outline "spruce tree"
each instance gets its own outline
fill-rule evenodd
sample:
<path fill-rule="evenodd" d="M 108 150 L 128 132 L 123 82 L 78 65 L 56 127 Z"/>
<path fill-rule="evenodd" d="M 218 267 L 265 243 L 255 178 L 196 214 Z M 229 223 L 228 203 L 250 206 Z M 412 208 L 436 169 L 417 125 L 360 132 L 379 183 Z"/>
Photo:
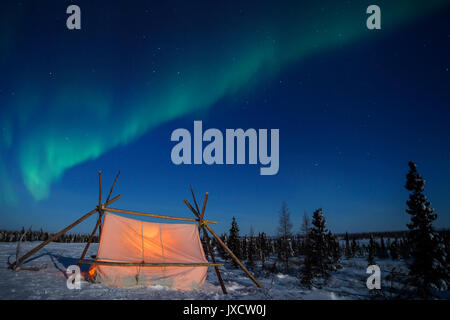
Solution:
<path fill-rule="evenodd" d="M 358 245 L 355 239 L 356 238 L 352 238 L 351 251 L 351 256 L 354 257 L 357 255 L 358 249 Z"/>
<path fill-rule="evenodd" d="M 309 240 L 309 244 L 308 255 L 307 259 L 310 259 L 311 268 L 313 277 L 317 277 L 328 278 L 330 269 L 332 271 L 332 262 L 328 251 L 327 244 L 326 233 L 327 235 L 326 222 L 323 213 L 322 209 L 317 209 L 313 214 L 312 227 L 310 231 Z"/>
<path fill-rule="evenodd" d="M 240 259 L 242 259 L 241 246 L 239 235 L 239 228 L 235 218 L 234 216 L 232 219 L 231 229 L 230 227 L 228 241 L 227 245 L 232 252 Z M 238 267 L 237 263 L 233 260 L 232 259 L 233 265 L 233 266 L 237 268 Z"/>
<path fill-rule="evenodd" d="M 302 228 L 303 233 L 306 231 L 303 244 L 303 248 L 304 256 L 303 263 L 299 269 L 299 276 L 301 284 L 309 288 L 312 286 L 312 282 L 314 277 L 312 267 L 312 247 L 310 239 L 311 231 L 309 220 L 305 212 L 303 219 Z"/>
<path fill-rule="evenodd" d="M 407 261 L 410 257 L 410 250 L 408 242 L 408 240 L 404 238 L 401 241 L 400 239 L 399 252 L 403 260 Z"/>
<path fill-rule="evenodd" d="M 371 265 L 375 265 L 375 257 L 376 247 L 373 236 L 371 233 L 370 237 L 368 249 L 368 259 L 367 259 L 369 267 Z"/>
<path fill-rule="evenodd" d="M 305 210 L 302 220 L 301 229 L 300 228 L 301 237 L 303 237 L 303 241 L 302 242 L 299 238 L 299 255 L 305 255 L 306 253 L 306 248 L 307 238 L 308 238 L 311 226 L 310 220 Z"/>
<path fill-rule="evenodd" d="M 245 260 L 249 259 L 248 258 L 248 251 L 247 253 L 248 245 L 248 239 L 247 235 L 245 235 L 242 240 L 241 243 L 241 255 L 240 259 Z"/>
<path fill-rule="evenodd" d="M 312 286 L 313 278 L 314 278 L 313 274 L 311 258 L 311 254 L 310 249 L 311 251 L 311 246 L 306 245 L 306 255 L 302 266 L 300 270 L 300 276 L 301 284 L 309 288 Z"/>
<path fill-rule="evenodd" d="M 349 237 L 348 232 L 346 232 L 345 235 L 345 255 L 347 259 L 350 259 L 352 257 L 352 253 L 351 251 Z"/>
<path fill-rule="evenodd" d="M 279 250 L 278 254 L 279 258 L 283 263 L 285 268 L 285 272 L 288 273 L 289 269 L 289 258 L 291 255 L 291 248 L 289 242 L 292 236 L 292 229 L 293 225 L 290 219 L 290 213 L 285 202 L 283 201 L 281 209 L 279 215 L 279 225 L 278 229 L 279 239 Z"/>
<path fill-rule="evenodd" d="M 263 232 L 261 233 L 260 233 L 258 238 L 260 250 L 260 257 L 262 264 L 262 268 L 264 268 L 266 259 L 268 257 L 269 253 L 269 246 L 267 242 L 266 236 L 264 232 Z"/>
<path fill-rule="evenodd" d="M 308 236 L 310 227 L 310 221 L 309 217 L 308 217 L 306 212 L 305 211 L 302 220 L 301 230 L 300 230 L 302 235 L 306 238 Z"/>
<path fill-rule="evenodd" d="M 380 242 L 380 244 L 378 252 L 378 257 L 382 259 L 384 259 L 388 257 L 387 249 L 385 244 L 384 239 L 385 238 L 381 237 Z"/>
<path fill-rule="evenodd" d="M 251 269 L 253 269 L 255 267 L 256 245 L 253 229 L 251 227 L 250 232 L 250 234 L 249 239 L 247 243 L 247 266 Z"/>
<path fill-rule="evenodd" d="M 394 260 L 398 260 L 399 256 L 398 249 L 398 242 L 396 237 L 393 242 L 390 245 L 389 251 L 390 251 L 391 258 Z"/>
<path fill-rule="evenodd" d="M 341 263 L 340 265 L 341 252 L 338 238 L 329 231 L 328 230 L 327 239 L 327 244 L 328 254 L 330 259 L 332 263 L 330 265 L 330 270 L 334 271 L 339 269 L 342 268 Z"/>
<path fill-rule="evenodd" d="M 221 245 L 218 245 L 217 241 L 214 237 L 213 239 L 214 247 L 216 247 L 221 258 L 225 260 L 229 259 L 230 258 L 228 254 L 226 252 Z M 228 238 L 226 234 L 222 234 L 220 237 L 220 238 L 224 244 L 225 243 L 229 248 Z"/>
<path fill-rule="evenodd" d="M 434 210 L 423 193 L 425 186 L 425 182 L 417 170 L 416 164 L 410 160 L 409 165 L 409 170 L 405 187 L 410 193 L 406 211 L 411 217 L 411 223 L 406 225 L 409 229 L 408 240 L 410 247 L 412 260 L 409 266 L 409 277 L 408 281 L 414 288 L 419 297 L 424 298 L 429 298 L 432 294 L 432 289 L 446 290 L 448 278 L 445 253 L 441 239 L 431 223 L 438 217 L 433 212 Z"/>

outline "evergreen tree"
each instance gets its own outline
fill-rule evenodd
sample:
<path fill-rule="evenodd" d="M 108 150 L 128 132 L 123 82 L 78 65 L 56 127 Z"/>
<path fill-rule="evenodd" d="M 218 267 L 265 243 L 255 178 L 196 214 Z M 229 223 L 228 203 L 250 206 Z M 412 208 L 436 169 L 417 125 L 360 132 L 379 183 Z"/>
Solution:
<path fill-rule="evenodd" d="M 230 258 L 228 254 L 226 252 L 220 244 L 219 246 L 215 238 L 211 239 L 213 240 L 214 245 L 218 250 L 219 254 L 222 259 L 226 260 Z M 220 238 L 224 244 L 225 243 L 229 248 L 228 238 L 226 234 L 222 234 L 220 237 Z"/>
<path fill-rule="evenodd" d="M 260 233 L 258 238 L 260 250 L 260 258 L 262 263 L 262 267 L 264 268 L 266 259 L 269 255 L 269 246 L 267 241 L 266 236 L 264 232 Z"/>
<path fill-rule="evenodd" d="M 443 241 L 445 248 L 446 256 L 446 260 L 447 272 L 449 275 L 450 271 L 449 269 L 448 271 L 450 264 L 450 230 L 444 230 L 442 235 Z"/>
<path fill-rule="evenodd" d="M 310 230 L 311 226 L 310 220 L 305 210 L 302 220 L 301 229 L 300 228 L 299 246 L 298 255 L 306 255 L 306 248 L 307 238 L 309 235 Z M 303 241 L 301 240 L 303 237 Z"/>
<path fill-rule="evenodd" d="M 356 255 L 358 251 L 358 245 L 354 237 L 352 238 L 351 251 L 351 255 L 352 257 L 356 256 Z"/>
<path fill-rule="evenodd" d="M 430 207 L 430 203 L 423 193 L 425 186 L 425 181 L 418 172 L 415 163 L 411 161 L 408 164 L 410 169 L 407 175 L 406 189 L 411 192 L 407 204 L 407 208 L 406 212 L 411 216 L 411 223 L 406 225 L 410 231 L 408 235 L 408 241 L 410 246 L 412 261 L 409 267 L 409 283 L 415 288 L 418 295 L 423 298 L 431 297 L 433 288 L 447 290 L 448 272 L 446 262 L 446 257 L 443 245 L 438 233 L 434 229 L 432 223 L 438 216 L 433 213 L 434 209 Z"/>
<path fill-rule="evenodd" d="M 375 257 L 376 247 L 373 236 L 371 233 L 370 237 L 368 249 L 368 257 L 367 262 L 368 260 L 368 265 L 375 265 Z"/>
<path fill-rule="evenodd" d="M 227 245 L 232 252 L 240 259 L 242 259 L 241 244 L 240 245 L 239 232 L 239 228 L 235 218 L 234 216 L 232 219 L 231 229 L 230 227 L 228 241 Z M 238 267 L 237 263 L 233 260 L 232 259 L 233 266 L 237 268 Z"/>
<path fill-rule="evenodd" d="M 384 259 L 388 257 L 388 255 L 385 243 L 383 237 L 381 237 L 380 244 L 378 252 L 378 257 Z"/>
<path fill-rule="evenodd" d="M 241 259 L 243 260 L 247 260 L 248 258 L 248 251 L 247 253 L 248 245 L 248 237 L 245 235 L 241 242 Z"/>
<path fill-rule="evenodd" d="M 300 231 L 302 235 L 306 238 L 308 236 L 311 225 L 310 226 L 310 221 L 309 217 L 308 217 L 306 212 L 305 211 L 302 220 L 301 230 Z"/>
<path fill-rule="evenodd" d="M 312 286 L 312 282 L 314 277 L 313 274 L 311 258 L 312 255 L 310 251 L 311 250 L 311 246 L 307 244 L 306 247 L 306 255 L 302 266 L 300 270 L 300 274 L 301 284 L 309 288 Z"/>
<path fill-rule="evenodd" d="M 308 244 L 307 255 L 305 259 L 308 263 L 307 267 L 311 269 L 311 273 L 313 277 L 328 278 L 330 270 L 333 270 L 333 265 L 332 260 L 328 251 L 327 244 L 326 233 L 327 235 L 326 222 L 323 213 L 322 209 L 318 209 L 313 213 L 312 228 L 310 229 L 310 233 L 308 237 Z"/>
<path fill-rule="evenodd" d="M 298 256 L 299 254 L 299 248 L 298 243 L 299 245 L 299 239 L 300 235 L 293 235 L 293 237 L 291 241 L 292 255 L 294 256 Z"/>
<path fill-rule="evenodd" d="M 327 242 L 328 252 L 332 262 L 330 265 L 330 270 L 334 271 L 339 269 L 343 267 L 341 265 L 340 262 L 341 252 L 339 244 L 339 241 L 336 236 L 331 233 L 331 231 L 329 231 L 327 235 Z"/>
<path fill-rule="evenodd" d="M 410 255 L 410 251 L 407 239 L 402 239 L 401 241 L 400 239 L 399 252 L 403 260 L 407 261 L 408 258 L 409 260 Z"/>
<path fill-rule="evenodd" d="M 390 254 L 391 242 L 390 238 L 388 238 L 388 240 L 386 242 L 386 257 L 389 258 Z"/>
<path fill-rule="evenodd" d="M 350 247 L 350 244 L 348 232 L 346 232 L 345 235 L 345 255 L 347 259 L 350 259 L 352 256 L 352 251 Z"/>
<path fill-rule="evenodd" d="M 398 242 L 396 237 L 395 239 L 390 245 L 390 254 L 392 259 L 394 260 L 398 260 L 399 256 L 398 247 Z"/>
<path fill-rule="evenodd" d="M 247 243 L 248 247 L 247 248 L 247 266 L 251 269 L 253 269 L 255 266 L 256 245 L 254 238 L 254 233 L 252 228 L 250 228 L 250 234 L 249 239 Z"/>
<path fill-rule="evenodd" d="M 286 274 L 289 270 L 289 258 L 291 255 L 291 248 L 289 242 L 292 236 L 292 229 L 293 225 L 290 219 L 290 213 L 285 202 L 283 201 L 281 210 L 280 211 L 278 232 L 279 236 L 279 251 L 278 253 L 279 259 L 283 262 L 285 269 Z"/>

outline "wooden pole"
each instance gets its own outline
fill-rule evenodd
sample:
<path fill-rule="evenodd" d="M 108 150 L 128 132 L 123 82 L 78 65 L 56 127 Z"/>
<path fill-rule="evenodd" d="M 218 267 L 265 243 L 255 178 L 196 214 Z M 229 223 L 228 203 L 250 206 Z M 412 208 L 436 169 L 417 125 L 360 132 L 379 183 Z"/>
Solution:
<path fill-rule="evenodd" d="M 122 209 L 110 208 L 104 208 L 104 211 L 111 212 L 123 213 L 128 214 L 135 215 L 152 217 L 166 219 L 173 220 L 190 221 L 197 222 L 200 220 L 198 219 L 186 218 L 182 218 L 167 216 L 155 214 L 145 213 L 127 210 Z M 204 220 L 210 223 L 216 224 L 218 222 L 214 221 Z"/>
<path fill-rule="evenodd" d="M 230 255 L 233 259 L 249 277 L 259 288 L 263 288 L 263 287 L 259 282 L 246 268 L 234 254 L 226 245 L 217 235 L 211 228 L 208 224 L 204 224 L 207 229 L 217 241 Z"/>
<path fill-rule="evenodd" d="M 108 195 L 106 203 L 107 202 L 108 202 L 110 198 L 116 183 L 119 176 L 121 172 L 120 170 L 119 170 L 114 181 L 112 186 Z"/>
<path fill-rule="evenodd" d="M 207 191 L 205 194 L 204 203 L 203 201 L 202 211 L 200 217 L 200 219 L 203 219 L 205 211 L 206 205 L 208 198 L 209 195 Z"/>
<path fill-rule="evenodd" d="M 199 208 L 197 204 L 196 197 L 195 197 L 193 189 L 192 184 L 190 184 L 190 188 L 193 199 L 196 209 L 198 213 L 200 212 Z"/>
<path fill-rule="evenodd" d="M 203 226 L 203 220 L 205 212 L 206 205 L 208 198 L 208 192 L 206 192 L 202 208 L 202 212 L 200 213 L 197 207 L 197 211 L 199 214 L 199 221 L 200 219 L 199 225 L 201 225 L 205 237 L 205 234 L 208 239 L 210 239 L 209 238 Z M 217 271 L 218 273 L 218 270 Z M 220 276 L 219 277 L 220 279 Z"/>
<path fill-rule="evenodd" d="M 199 216 L 195 210 L 187 200 L 184 200 L 184 202 L 188 207 L 194 214 L 195 216 L 199 217 Z M 200 219 L 195 219 L 195 221 L 200 221 Z"/>
<path fill-rule="evenodd" d="M 18 264 L 20 265 L 23 261 L 35 253 L 43 247 L 54 240 L 58 238 L 69 230 L 71 229 L 98 211 L 97 209 L 94 209 L 83 216 L 70 225 L 60 231 L 52 236 L 47 240 L 43 242 L 30 251 L 13 263 L 7 268 L 12 269 Z"/>
<path fill-rule="evenodd" d="M 103 207 L 106 207 L 110 204 L 121 198 L 121 195 L 118 195 L 116 196 L 112 199 L 108 201 L 103 204 Z"/>
<path fill-rule="evenodd" d="M 81 265 L 80 260 L 81 262 L 84 258 L 94 237 L 97 230 L 97 228 L 99 228 L 101 221 L 102 220 L 98 219 L 95 227 L 91 234 L 87 244 L 86 245 L 80 258 L 77 265 L 79 266 Z"/>
<path fill-rule="evenodd" d="M 11 264 L 8 268 L 13 269 L 17 264 L 21 264 L 24 260 L 28 258 L 38 251 L 44 246 L 58 238 L 69 230 L 71 229 L 98 211 L 98 209 L 96 208 L 83 216 L 70 225 L 55 234 L 47 240 L 43 242 L 27 253 L 15 262 Z M 122 196 L 118 195 L 106 203 L 104 205 L 108 205 L 119 199 Z"/>
<path fill-rule="evenodd" d="M 209 243 L 209 237 L 203 225 L 203 219 L 205 211 L 207 201 L 208 197 L 208 191 L 205 195 L 205 199 L 204 200 L 201 215 L 199 209 L 193 189 L 192 184 L 190 186 L 193 199 L 197 210 L 196 214 L 194 211 L 194 213 L 199 219 L 199 231 L 200 233 L 200 228 L 203 232 L 204 240 L 206 244 L 207 250 L 208 253 L 211 258 L 212 263 L 216 263 L 215 259 L 214 254 Z M 227 294 L 227 291 L 222 278 L 219 270 L 217 266 L 214 266 L 214 269 L 222 290 L 223 294 Z"/>
<path fill-rule="evenodd" d="M 204 225 L 206 228 L 217 241 L 227 252 L 232 258 L 241 268 L 247 275 L 258 287 L 263 288 L 263 287 L 258 281 L 246 268 L 242 263 L 226 245 L 209 226 L 206 222 Z M 184 200 L 184 201 L 191 211 L 195 214 L 196 214 L 194 209 L 192 207 L 187 201 L 188 200 Z"/>
<path fill-rule="evenodd" d="M 196 215 L 199 219 L 198 231 L 200 232 L 204 214 L 207 200 L 208 198 L 208 194 L 207 192 L 204 200 L 201 215 L 200 212 L 196 199 L 193 189 L 192 185 L 191 183 L 190 187 L 193 199 L 196 209 L 197 214 Z M 190 204 L 189 205 L 190 207 Z"/>
<path fill-rule="evenodd" d="M 216 264 L 216 260 L 215 259 L 214 254 L 211 247 L 210 246 L 209 241 L 209 237 L 204 227 L 202 226 L 203 233 L 205 242 L 206 242 L 207 249 L 211 258 L 212 263 L 215 264 Z M 214 269 L 219 282 L 221 286 L 222 290 L 224 294 L 227 294 L 227 291 L 220 273 L 218 267 L 214 265 Z"/>
<path fill-rule="evenodd" d="M 83 264 L 101 265 L 114 266 L 132 266 L 155 267 L 190 267 L 219 266 L 223 266 L 223 264 L 200 263 L 155 263 L 133 262 L 114 262 L 110 261 L 92 260 L 79 260 Z"/>
<path fill-rule="evenodd" d="M 98 223 L 99 225 L 98 230 L 99 228 L 99 238 L 100 240 L 101 231 L 101 221 L 103 212 L 101 206 L 102 208 L 102 178 L 101 171 L 98 172 L 99 178 L 99 202 L 98 204 L 99 208 L 98 215 L 99 213 L 98 220 L 100 223 Z"/>
<path fill-rule="evenodd" d="M 78 265 L 79 266 L 81 265 L 80 260 L 83 260 L 92 242 L 95 235 L 97 229 L 99 228 L 99 242 L 100 240 L 102 221 L 102 219 L 101 219 L 104 213 L 102 212 L 101 216 L 98 220 L 94 229 L 91 234 L 89 239 L 87 243 L 79 260 Z M 106 201 L 104 205 L 106 207 L 109 202 L 111 196 L 116 183 L 118 178 L 120 174 L 120 169 L 118 173 L 119 174 L 117 174 L 109 193 Z"/>
<path fill-rule="evenodd" d="M 98 172 L 99 180 L 99 198 L 98 203 L 100 207 L 102 203 L 102 172 L 100 171 Z"/>

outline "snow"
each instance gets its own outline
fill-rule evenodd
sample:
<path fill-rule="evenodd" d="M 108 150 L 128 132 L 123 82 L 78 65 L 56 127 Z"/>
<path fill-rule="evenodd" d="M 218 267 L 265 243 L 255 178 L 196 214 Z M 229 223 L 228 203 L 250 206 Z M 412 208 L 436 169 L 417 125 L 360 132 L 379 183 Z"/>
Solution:
<path fill-rule="evenodd" d="M 24 270 L 14 271 L 7 269 L 8 265 L 14 261 L 17 243 L 0 243 L 0 299 L 159 299 L 193 299 L 197 300 L 206 299 L 255 299 L 259 300 L 272 299 L 312 299 L 316 300 L 369 299 L 370 295 L 365 283 L 368 276 L 366 272 L 367 262 L 364 258 L 342 259 L 343 268 L 333 273 L 328 282 L 323 288 L 317 288 L 307 289 L 299 284 L 298 278 L 290 274 L 279 273 L 266 275 L 255 274 L 265 289 L 257 288 L 241 269 L 234 269 L 228 261 L 221 269 L 222 276 L 229 294 L 223 295 L 213 268 L 209 268 L 206 281 L 200 289 L 192 291 L 181 291 L 173 290 L 163 286 L 155 286 L 127 289 L 112 288 L 104 285 L 82 281 L 80 290 L 71 290 L 67 288 L 66 283 L 67 279 L 66 270 L 70 265 L 76 265 L 85 245 L 84 243 L 51 243 L 27 260 L 23 265 L 28 267 L 45 265 L 46 268 L 36 271 Z M 393 267 L 405 270 L 403 262 L 386 259 L 377 262 L 381 268 L 383 285 L 384 278 Z M 23 242 L 22 247 L 22 254 L 36 246 L 40 242 Z M 92 244 L 86 257 L 96 254 L 98 244 Z M 81 271 L 86 273 L 89 266 L 83 265 Z M 220 257 L 216 255 L 217 262 L 224 263 Z"/>

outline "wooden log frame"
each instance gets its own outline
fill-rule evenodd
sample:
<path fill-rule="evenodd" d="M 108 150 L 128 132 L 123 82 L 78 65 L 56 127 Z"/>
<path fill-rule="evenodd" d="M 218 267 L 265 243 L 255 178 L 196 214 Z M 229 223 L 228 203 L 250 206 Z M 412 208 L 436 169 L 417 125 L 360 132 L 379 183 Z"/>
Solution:
<path fill-rule="evenodd" d="M 95 213 L 98 212 L 98 208 L 95 209 L 87 213 L 83 216 L 71 224 L 55 234 L 48 239 L 37 246 L 24 255 L 16 261 L 14 263 L 10 264 L 8 268 L 10 269 L 14 269 L 16 265 L 19 265 L 25 260 L 34 254 L 45 246 L 49 243 L 57 239 L 71 229 Z M 120 195 L 118 195 L 103 205 L 109 205 L 109 204 L 114 202 L 120 198 Z"/>
<path fill-rule="evenodd" d="M 191 191 L 196 209 L 194 209 L 186 199 L 185 203 L 197 219 L 187 218 L 182 218 L 167 216 L 113 208 L 107 207 L 112 203 L 120 199 L 121 195 L 118 195 L 111 199 L 110 198 L 120 173 L 120 169 L 111 188 L 106 202 L 102 204 L 102 186 L 101 173 L 99 170 L 99 202 L 95 209 L 90 211 L 74 222 L 50 237 L 25 254 L 19 259 L 8 266 L 9 269 L 14 269 L 38 251 L 51 242 L 57 239 L 95 213 L 99 214 L 95 228 L 94 228 L 79 260 L 77 265 L 86 264 L 92 264 L 116 266 L 132 266 L 155 267 L 168 267 L 172 266 L 183 267 L 213 266 L 224 294 L 228 294 L 220 273 L 218 267 L 224 265 L 216 263 L 213 252 L 209 243 L 209 239 L 208 231 L 257 286 L 263 288 L 256 278 L 248 271 L 242 263 L 218 236 L 208 224 L 216 224 L 217 222 L 204 219 L 205 210 L 208 197 L 208 192 L 205 196 L 201 212 L 200 212 L 191 184 Z M 113 262 L 98 260 L 88 260 L 84 259 L 90 245 L 98 228 L 100 238 L 101 234 L 101 230 L 102 218 L 105 212 L 112 212 L 136 215 L 165 219 L 186 221 L 197 222 L 199 231 L 203 231 L 203 236 L 206 243 L 208 253 L 211 258 L 212 263 L 155 263 L 133 262 Z"/>

